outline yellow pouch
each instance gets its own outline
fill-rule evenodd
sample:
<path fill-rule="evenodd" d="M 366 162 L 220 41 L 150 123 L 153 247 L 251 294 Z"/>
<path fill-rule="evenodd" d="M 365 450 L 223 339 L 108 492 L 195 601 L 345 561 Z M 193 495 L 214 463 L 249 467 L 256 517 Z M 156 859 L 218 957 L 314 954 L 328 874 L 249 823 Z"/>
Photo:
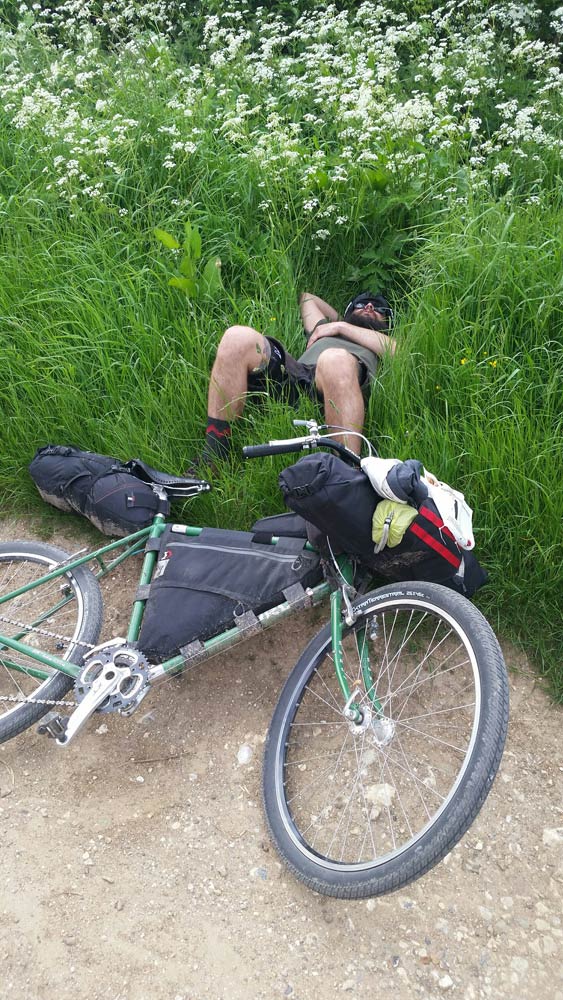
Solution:
<path fill-rule="evenodd" d="M 409 505 L 390 500 L 383 500 L 375 507 L 372 523 L 372 537 L 376 545 L 376 552 L 387 546 L 393 548 L 400 544 L 407 529 L 417 516 L 417 511 Z"/>

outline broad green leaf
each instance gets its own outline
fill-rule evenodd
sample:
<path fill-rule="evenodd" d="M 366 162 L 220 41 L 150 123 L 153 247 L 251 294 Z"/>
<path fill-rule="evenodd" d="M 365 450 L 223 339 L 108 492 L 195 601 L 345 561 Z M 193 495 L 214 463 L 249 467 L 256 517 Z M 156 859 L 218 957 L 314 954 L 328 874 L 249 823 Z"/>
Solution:
<path fill-rule="evenodd" d="M 177 288 L 185 293 L 189 298 L 197 298 L 198 294 L 198 289 L 196 281 L 194 279 L 186 277 L 175 277 L 170 278 L 168 283 L 170 287 Z"/>
<path fill-rule="evenodd" d="M 209 259 L 205 266 L 201 278 L 201 288 L 204 295 L 209 296 L 214 295 L 222 291 L 223 287 L 221 272 L 221 261 L 218 259 Z"/>
<path fill-rule="evenodd" d="M 368 167 L 364 169 L 362 173 L 370 188 L 374 188 L 377 190 L 384 190 L 388 185 L 390 178 L 390 174 L 386 171 L 380 168 L 373 169 Z"/>
<path fill-rule="evenodd" d="M 329 176 L 327 172 L 323 170 L 317 170 L 314 175 L 314 180 L 317 186 L 321 189 L 325 189 L 329 184 Z"/>
<path fill-rule="evenodd" d="M 167 248 L 173 250 L 180 248 L 180 243 L 176 240 L 174 236 L 163 230 L 156 227 L 153 232 L 156 238 Z"/>
<path fill-rule="evenodd" d="M 185 253 L 182 258 L 179 267 L 181 274 L 188 278 L 195 278 L 195 271 L 194 264 L 188 253 Z"/>
<path fill-rule="evenodd" d="M 201 253 L 202 245 L 201 235 L 198 229 L 194 227 L 192 230 L 190 240 L 190 245 L 193 259 L 197 260 L 201 257 Z"/>

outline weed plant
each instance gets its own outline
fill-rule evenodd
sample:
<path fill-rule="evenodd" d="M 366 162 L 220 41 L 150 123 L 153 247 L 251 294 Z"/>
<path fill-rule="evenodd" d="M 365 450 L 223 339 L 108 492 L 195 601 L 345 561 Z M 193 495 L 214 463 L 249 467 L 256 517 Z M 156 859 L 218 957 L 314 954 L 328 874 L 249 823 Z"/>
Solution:
<path fill-rule="evenodd" d="M 353 291 L 369 287 L 386 292 L 395 304 L 400 351 L 384 365 L 370 403 L 365 427 L 383 455 L 420 458 L 437 475 L 464 490 L 474 509 L 478 553 L 493 581 L 476 598 L 500 633 L 522 639 L 563 700 L 562 389 L 562 8 L 552 4 L 413 1 L 409 3 L 199 2 L 100 0 L 4 1 L 0 8 L 0 397 L 2 401 L 0 484 L 4 512 L 38 505 L 25 469 L 39 444 L 68 442 L 180 472 L 202 444 L 208 374 L 221 331 L 239 321 L 276 336 L 297 356 L 304 346 L 297 306 L 298 291 L 311 289 L 341 309 Z M 224 466 L 213 493 L 183 512 L 191 521 L 247 527 L 257 516 L 282 509 L 275 475 L 287 459 Z M 266 399 L 249 405 L 235 429 L 236 446 L 290 434 L 290 417 L 312 414 L 305 400 L 292 415 L 283 403 Z M 172 234 L 167 247 L 154 230 Z"/>

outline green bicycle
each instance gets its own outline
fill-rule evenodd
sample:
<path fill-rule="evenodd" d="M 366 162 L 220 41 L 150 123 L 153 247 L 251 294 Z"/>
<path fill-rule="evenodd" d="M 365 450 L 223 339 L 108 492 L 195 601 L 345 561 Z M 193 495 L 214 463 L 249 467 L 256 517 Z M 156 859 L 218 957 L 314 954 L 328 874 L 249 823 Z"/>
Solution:
<path fill-rule="evenodd" d="M 283 859 L 296 876 L 316 892 L 343 898 L 361 898 L 393 891 L 423 875 L 450 851 L 474 820 L 489 791 L 501 759 L 508 722 L 508 680 L 500 647 L 487 621 L 469 600 L 440 585 L 420 582 L 392 583 L 358 595 L 356 563 L 340 555 L 333 566 L 338 585 L 324 581 L 254 617 L 251 633 L 274 624 L 303 607 L 330 598 L 330 621 L 308 644 L 286 682 L 271 721 L 264 754 L 263 793 L 265 812 L 271 835 Z M 161 662 L 150 661 L 138 644 L 145 605 L 144 591 L 153 577 L 158 558 L 157 541 L 166 528 L 164 513 L 157 512 L 151 526 L 89 552 L 72 555 L 44 543 L 15 541 L 0 545 L 0 742 L 10 739 L 41 720 L 39 731 L 53 738 L 58 746 L 66 748 L 95 712 L 133 713 L 155 683 L 246 638 L 246 625 L 240 623 Z M 140 583 L 126 636 L 97 645 L 102 621 L 102 599 L 98 579 L 135 554 L 142 556 Z M 247 457 L 328 447 L 356 463 L 356 457 L 310 420 L 305 437 L 246 448 Z M 165 507 L 167 499 L 193 494 L 209 488 L 207 482 L 164 477 L 152 486 Z M 187 535 L 197 535 L 202 528 L 182 526 Z"/>

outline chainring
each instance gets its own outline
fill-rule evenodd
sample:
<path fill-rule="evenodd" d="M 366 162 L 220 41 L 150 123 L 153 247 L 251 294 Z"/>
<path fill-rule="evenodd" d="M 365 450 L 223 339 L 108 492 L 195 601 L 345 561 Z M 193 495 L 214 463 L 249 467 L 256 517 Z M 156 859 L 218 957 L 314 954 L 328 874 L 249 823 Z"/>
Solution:
<path fill-rule="evenodd" d="M 124 715 L 132 712 L 147 692 L 149 672 L 149 664 L 145 656 L 137 650 L 126 645 L 99 650 L 88 660 L 75 681 L 75 693 L 77 704 L 84 699 L 101 673 L 109 664 L 113 664 L 120 672 L 127 671 L 120 679 L 116 676 L 116 688 L 95 710 L 103 714 L 117 711 Z"/>

